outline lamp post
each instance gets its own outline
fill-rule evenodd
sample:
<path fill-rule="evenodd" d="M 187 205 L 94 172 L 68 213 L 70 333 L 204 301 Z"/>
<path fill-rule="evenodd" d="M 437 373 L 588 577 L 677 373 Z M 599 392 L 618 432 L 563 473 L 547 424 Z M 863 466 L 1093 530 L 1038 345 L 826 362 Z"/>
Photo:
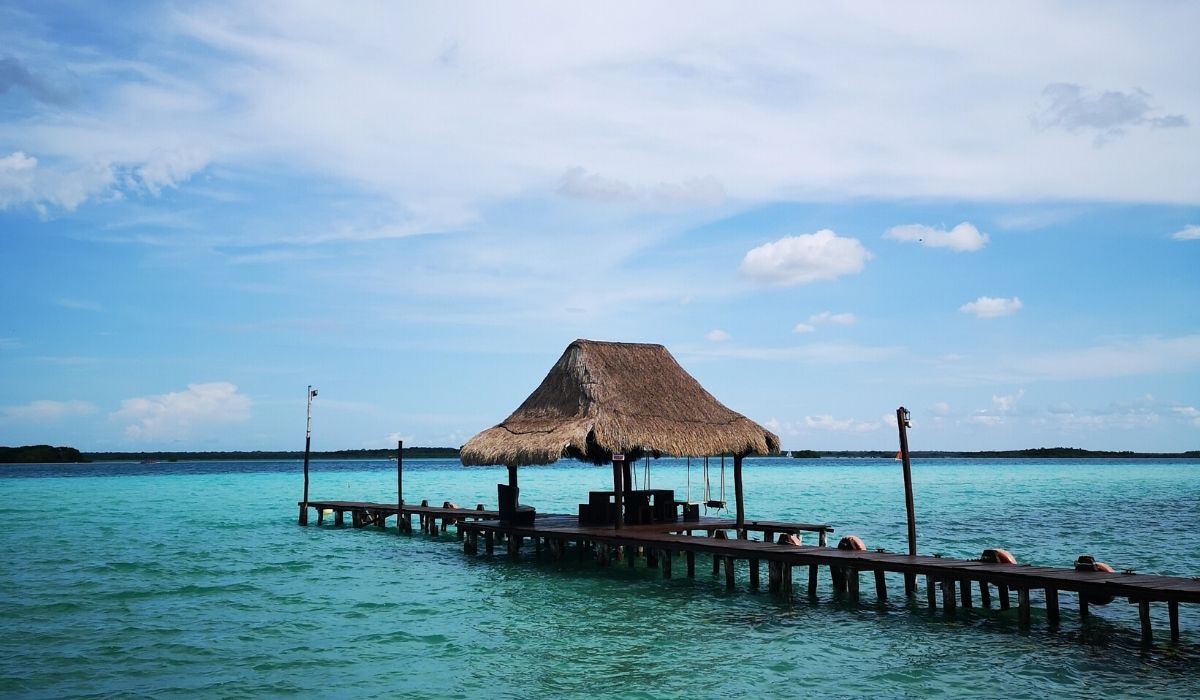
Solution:
<path fill-rule="evenodd" d="M 317 397 L 317 391 L 309 384 L 307 392 L 306 441 L 303 468 L 304 481 L 303 490 L 303 496 L 299 520 L 299 524 L 307 526 L 309 487 L 309 464 L 311 441 L 312 411 L 311 411 L 313 398 Z"/>
<path fill-rule="evenodd" d="M 900 456 L 902 460 L 906 507 L 908 546 L 910 556 L 915 556 L 917 552 L 916 543 L 916 531 L 915 514 L 908 441 L 907 436 L 907 428 L 911 427 L 911 412 L 902 406 L 897 409 L 896 415 L 899 435 L 900 449 Z M 905 580 L 906 593 L 911 595 L 916 593 L 915 576 L 906 573 Z"/>

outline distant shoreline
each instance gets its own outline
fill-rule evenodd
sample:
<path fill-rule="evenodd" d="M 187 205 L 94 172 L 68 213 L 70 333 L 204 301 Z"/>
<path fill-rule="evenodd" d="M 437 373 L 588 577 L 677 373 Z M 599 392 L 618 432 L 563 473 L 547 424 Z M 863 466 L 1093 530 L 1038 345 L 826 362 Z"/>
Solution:
<path fill-rule="evenodd" d="M 0 463 L 144 462 L 302 460 L 304 451 L 164 451 L 142 452 L 81 452 L 73 448 L 38 445 L 19 447 L 0 447 Z M 998 451 L 912 451 L 909 456 L 916 459 L 944 458 L 995 459 L 1200 459 L 1200 450 L 1171 453 L 1150 453 L 1126 451 L 1103 451 L 1056 447 Z M 837 451 L 794 450 L 781 453 L 778 458 L 816 459 L 823 458 L 861 458 L 880 459 L 895 458 L 899 453 L 887 450 Z M 310 460 L 395 460 L 395 449 L 311 451 Z M 411 447 L 404 450 L 405 457 L 417 459 L 445 458 L 450 459 L 459 458 L 459 449 L 450 447 Z"/>

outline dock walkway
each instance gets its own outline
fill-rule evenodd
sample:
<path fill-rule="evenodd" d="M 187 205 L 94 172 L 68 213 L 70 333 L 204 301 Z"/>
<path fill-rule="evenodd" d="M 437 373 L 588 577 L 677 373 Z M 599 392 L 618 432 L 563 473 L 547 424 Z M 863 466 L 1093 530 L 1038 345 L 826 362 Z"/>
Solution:
<path fill-rule="evenodd" d="M 604 566 L 623 559 L 632 567 L 641 556 L 648 566 L 661 568 L 663 578 L 672 578 L 674 558 L 685 557 L 687 576 L 694 577 L 696 554 L 711 556 L 714 575 L 724 568 L 726 588 L 735 589 L 737 562 L 747 562 L 750 588 L 759 588 L 761 562 L 768 564 L 768 590 L 790 596 L 794 567 L 808 567 L 808 595 L 815 598 L 820 567 L 827 568 L 835 594 L 852 602 L 861 601 L 860 575 L 870 572 L 878 602 L 887 601 L 886 573 L 903 575 L 906 595 L 917 596 L 916 577 L 925 577 L 927 603 L 932 610 L 940 604 L 946 616 L 954 616 L 958 608 L 974 608 L 976 588 L 981 608 L 991 609 L 994 596 L 1000 610 L 1010 609 L 1010 592 L 1016 591 L 1019 624 L 1026 627 L 1031 621 L 1030 591 L 1044 591 L 1045 618 L 1052 627 L 1060 624 L 1059 592 L 1064 591 L 1077 595 L 1080 619 L 1089 615 L 1089 602 L 1125 598 L 1138 605 L 1143 641 L 1152 641 L 1151 603 L 1167 603 L 1171 640 L 1179 640 L 1179 604 L 1200 604 L 1200 579 L 1115 572 L 1087 572 L 1064 568 L 1007 564 L 875 551 L 844 550 L 826 546 L 826 536 L 835 529 L 830 525 L 749 520 L 739 529 L 735 520 L 705 517 L 698 520 L 612 527 L 581 525 L 575 515 L 538 513 L 533 524 L 524 526 L 501 522 L 498 513 L 479 505 L 473 509 L 389 504 L 341 501 L 310 501 L 299 506 L 317 509 L 319 525 L 326 511 L 333 511 L 336 524 L 343 524 L 343 514 L 350 511 L 354 527 L 384 526 L 386 518 L 398 515 L 398 529 L 412 533 L 411 515 L 419 516 L 423 533 L 445 532 L 452 523 L 468 554 L 478 554 L 481 537 L 487 554 L 504 541 L 510 554 L 517 554 L 527 539 L 534 544 L 539 556 L 544 548 L 561 560 L 573 544 L 581 558 L 592 554 Z M 780 533 L 797 534 L 814 533 L 819 537 L 817 546 L 778 544 L 772 541 Z"/>

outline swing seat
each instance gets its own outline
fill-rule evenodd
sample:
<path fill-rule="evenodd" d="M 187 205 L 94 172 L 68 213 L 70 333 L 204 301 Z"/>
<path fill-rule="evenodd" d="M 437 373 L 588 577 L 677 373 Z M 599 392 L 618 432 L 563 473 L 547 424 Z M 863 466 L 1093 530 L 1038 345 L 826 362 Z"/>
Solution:
<path fill-rule="evenodd" d="M 726 502 L 719 500 L 710 500 L 705 502 L 706 508 L 719 510 L 726 508 Z"/>

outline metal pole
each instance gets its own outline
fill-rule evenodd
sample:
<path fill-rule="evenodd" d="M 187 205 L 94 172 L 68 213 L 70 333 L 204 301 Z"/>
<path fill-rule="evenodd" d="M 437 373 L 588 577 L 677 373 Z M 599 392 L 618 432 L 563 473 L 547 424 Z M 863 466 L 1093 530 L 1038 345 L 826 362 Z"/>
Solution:
<path fill-rule="evenodd" d="M 310 384 L 307 389 L 306 441 L 303 468 L 304 483 L 303 488 L 303 496 L 299 524 L 303 525 L 307 525 L 309 493 L 309 464 L 311 444 L 311 438 L 312 416 L 311 412 L 312 400 L 317 394 Z"/>
<path fill-rule="evenodd" d="M 905 491 L 908 537 L 909 554 L 915 556 L 917 552 L 915 514 L 908 441 L 906 431 L 909 426 L 910 412 L 903 407 L 899 407 L 896 413 L 898 426 L 900 446 L 900 452 L 902 460 Z"/>
<path fill-rule="evenodd" d="M 402 481 L 403 455 L 403 440 L 399 440 L 397 450 L 397 485 L 398 509 L 402 509 L 404 504 L 403 498 Z M 398 517 L 402 515 L 398 511 Z"/>
<path fill-rule="evenodd" d="M 742 478 L 742 465 L 743 455 L 735 452 L 733 469 L 735 493 L 736 511 L 736 522 L 739 538 L 744 538 L 744 527 L 745 523 Z"/>

